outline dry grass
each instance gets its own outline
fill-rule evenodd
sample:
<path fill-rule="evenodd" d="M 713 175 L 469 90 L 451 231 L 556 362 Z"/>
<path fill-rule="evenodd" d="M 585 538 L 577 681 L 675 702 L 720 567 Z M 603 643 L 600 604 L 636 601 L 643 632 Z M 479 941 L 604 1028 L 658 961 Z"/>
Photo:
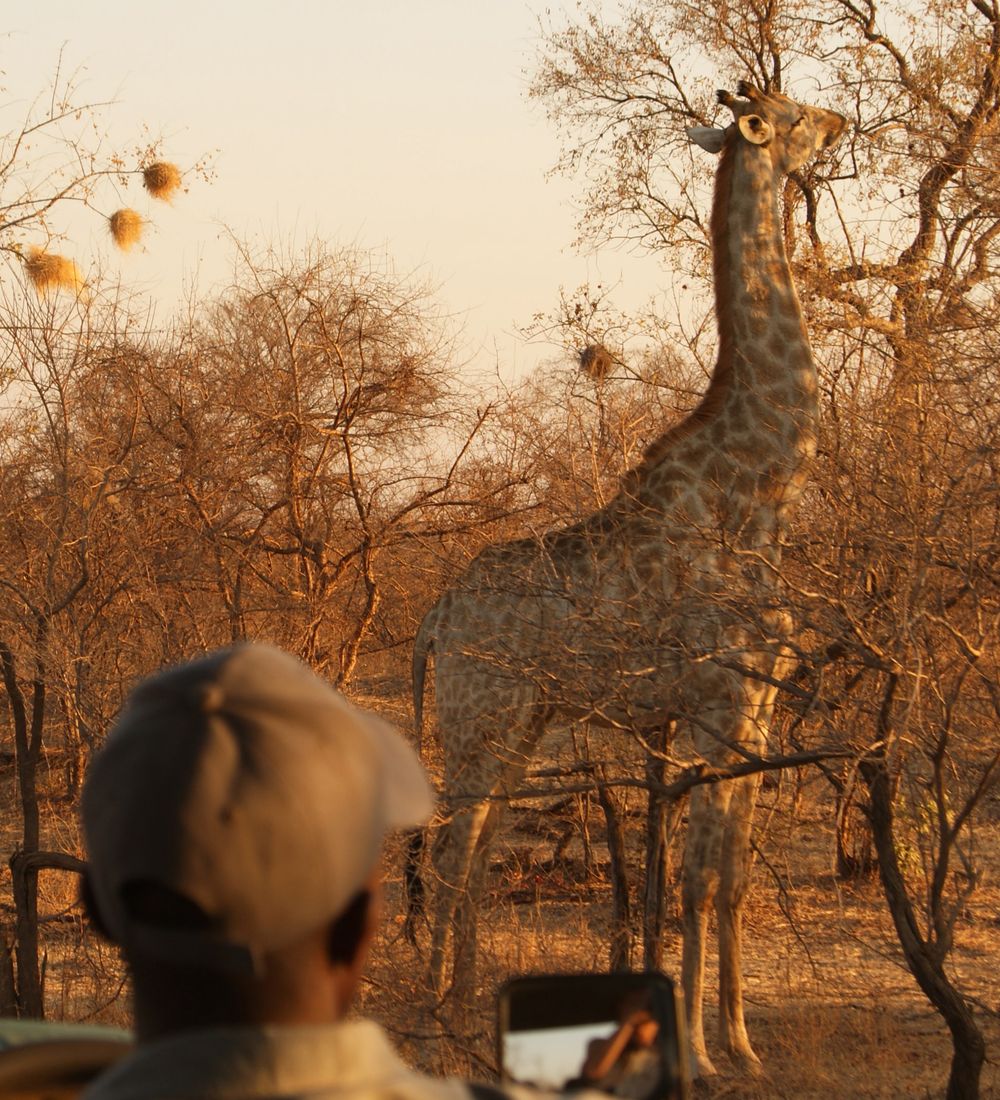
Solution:
<path fill-rule="evenodd" d="M 152 197 L 164 201 L 170 201 L 181 185 L 181 174 L 179 169 L 175 164 L 165 161 L 157 161 L 143 167 L 143 182 L 146 189 Z"/>
<path fill-rule="evenodd" d="M 24 259 L 26 274 L 39 295 L 61 289 L 78 292 L 84 287 L 85 281 L 75 262 L 68 258 L 33 245 Z"/>
<path fill-rule="evenodd" d="M 719 1077 L 699 1086 L 699 1096 L 787 1100 L 819 1100 L 833 1094 L 847 1099 L 942 1096 L 951 1054 L 947 1031 L 907 973 L 876 881 L 846 888 L 831 876 L 832 816 L 822 783 L 807 783 L 796 810 L 791 783 L 763 791 L 759 841 L 768 863 L 757 859 L 748 903 L 745 959 L 748 1028 L 767 1071 L 759 1080 L 746 1079 L 718 1055 Z M 601 969 L 607 962 L 609 895 L 601 824 L 590 822 L 596 859 L 590 881 L 581 881 L 582 847 L 577 837 L 560 861 L 552 859 L 555 832 L 535 809 L 513 814 L 498 841 L 479 922 L 480 947 L 476 1002 L 465 1012 L 442 1011 L 424 982 L 426 934 L 418 951 L 402 936 L 402 844 L 397 840 L 387 854 L 385 918 L 361 995 L 360 1010 L 383 1023 L 410 1062 L 432 1073 L 487 1077 L 495 1066 L 494 1021 L 496 990 L 506 978 L 521 971 Z M 42 889 L 43 932 L 48 956 L 46 990 L 51 1017 L 127 1022 L 128 1003 L 116 954 L 86 930 L 73 908 L 70 876 L 45 875 Z M 996 1007 L 1000 993 L 1000 886 L 986 881 L 960 921 L 952 970 L 961 986 L 981 1004 Z M 68 804 L 45 807 L 53 847 L 72 847 L 73 812 Z M 1000 851 L 1000 826 L 984 822 L 978 835 L 984 866 L 995 865 Z M 675 906 L 668 925 L 665 970 L 679 972 L 680 935 Z M 1000 1022 L 986 1012 L 977 1012 L 991 1054 L 1000 1049 Z M 1000 1098 L 1000 1068 L 994 1062 L 983 1069 L 982 1098 Z M 714 941 L 708 958 L 708 1036 L 714 1043 Z M 643 822 L 638 811 L 629 817 L 629 840 L 638 862 Z M 17 837 L 5 829 L 0 837 L 11 848 Z M 12 795 L 12 774 L 0 794 Z"/>
<path fill-rule="evenodd" d="M 822 786 L 808 785 L 795 813 L 791 783 L 764 792 L 761 823 L 770 818 L 770 827 L 760 841 L 769 866 L 758 858 L 748 904 L 745 957 L 748 1028 L 766 1069 L 761 1079 L 747 1079 L 714 1049 L 715 932 L 707 965 L 707 1034 L 720 1076 L 698 1086 L 698 1096 L 788 1100 L 819 1100 L 831 1095 L 852 1099 L 943 1096 L 952 1051 L 947 1030 L 906 971 L 877 881 L 846 888 L 831 876 L 832 814 Z M 526 972 L 598 969 L 607 966 L 610 899 L 598 826 L 591 824 L 600 856 L 590 885 L 579 882 L 581 847 L 575 840 L 563 865 L 553 859 L 550 838 L 536 840 L 533 863 L 526 861 L 526 834 L 512 819 L 498 843 L 479 926 L 480 951 L 476 1004 L 453 1015 L 437 1010 L 423 979 L 426 957 L 401 938 L 400 858 L 390 857 L 386 929 L 365 994 L 365 1011 L 385 1022 L 412 1062 L 433 1073 L 487 1074 L 494 1061 L 494 1007 L 497 988 L 509 975 Z M 953 971 L 963 990 L 992 1008 L 1000 997 L 1000 886 L 982 886 L 958 929 Z M 677 975 L 680 969 L 679 904 L 669 914 L 664 968 Z M 1000 1066 L 987 1063 L 982 1076 L 982 1098 L 1000 1098 Z M 986 1012 L 977 1013 L 990 1052 L 1000 1046 L 1000 1020 Z M 642 818 L 630 819 L 630 844 L 637 857 L 641 846 Z M 1000 852 L 1000 832 L 994 828 L 989 842 L 981 832 L 980 843 Z M 637 946 L 632 965 L 642 965 Z M 993 862 L 983 847 L 983 862 Z"/>
<path fill-rule="evenodd" d="M 116 246 L 123 251 L 128 252 L 140 241 L 144 228 L 144 222 L 141 216 L 135 210 L 128 208 L 122 208 L 111 215 L 108 220 L 110 233 Z"/>

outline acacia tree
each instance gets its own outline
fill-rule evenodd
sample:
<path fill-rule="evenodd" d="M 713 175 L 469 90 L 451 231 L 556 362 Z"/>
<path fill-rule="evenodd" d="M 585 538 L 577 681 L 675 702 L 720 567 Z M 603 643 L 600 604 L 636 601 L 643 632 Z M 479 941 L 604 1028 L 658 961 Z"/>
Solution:
<path fill-rule="evenodd" d="M 40 1017 L 44 1009 L 39 957 L 38 874 L 43 868 L 78 869 L 81 864 L 74 851 L 52 850 L 42 813 L 44 777 L 59 753 L 70 795 L 78 788 L 86 746 L 103 726 L 101 708 L 115 705 L 128 670 L 120 641 L 127 636 L 127 592 L 133 587 L 139 562 L 119 521 L 115 496 L 136 444 L 136 406 L 124 377 L 132 335 L 124 312 L 115 305 L 64 299 L 36 301 L 15 291 L 5 297 L 0 317 L 5 413 L 0 431 L 0 578 L 0 660 L 13 745 L 20 818 L 19 842 L 10 859 L 16 926 L 6 932 L 5 986 L 9 1010 Z"/>
<path fill-rule="evenodd" d="M 190 592 L 204 594 L 184 612 L 194 639 L 206 644 L 264 635 L 290 648 L 342 686 L 349 682 L 380 609 L 384 580 L 380 559 L 388 546 L 413 535 L 449 488 L 448 465 L 431 459 L 460 427 L 450 341 L 425 289 L 384 269 L 368 254 L 317 246 L 295 261 L 241 251 L 237 281 L 216 301 L 201 308 L 191 326 L 147 365 L 143 417 L 160 441 L 156 461 L 147 465 L 151 507 L 167 501 L 190 539 L 183 569 Z"/>
<path fill-rule="evenodd" d="M 721 9 L 635 0 L 615 23 L 589 8 L 570 26 L 548 26 L 533 89 L 565 136 L 561 169 L 580 175 L 588 189 L 582 231 L 587 239 L 626 241 L 661 252 L 682 309 L 666 330 L 694 363 L 704 354 L 706 325 L 684 312 L 709 297 L 706 169 L 685 154 L 684 126 L 709 123 L 710 87 L 742 78 L 843 112 L 854 125 L 831 159 L 789 177 L 783 228 L 817 349 L 825 404 L 819 460 L 785 557 L 784 579 L 800 625 L 798 673 L 788 685 L 809 701 L 792 723 L 794 737 L 816 728 L 857 746 L 886 896 L 908 965 L 951 1029 L 954 1047 L 949 1096 L 976 1096 L 984 1046 L 968 1005 L 944 972 L 965 897 L 979 875 L 973 842 L 975 811 L 997 778 L 994 713 L 997 536 L 996 461 L 997 238 L 1000 233 L 1000 9 L 994 0 L 943 0 L 919 11 L 874 0 L 725 4 Z M 908 866 L 898 855 L 907 837 L 921 857 Z M 829 778 L 843 790 L 850 778 L 832 771 Z"/>
<path fill-rule="evenodd" d="M 21 812 L 19 844 L 10 859 L 16 915 L 15 930 L 6 935 L 0 994 L 5 1009 L 31 1015 L 43 1014 L 38 932 L 38 870 L 79 864 L 72 852 L 45 852 L 45 828 L 39 812 L 39 768 L 54 731 L 65 740 L 68 791 L 77 787 L 86 744 L 102 726 L 96 713 L 114 696 L 128 663 L 119 652 L 97 673 L 109 650 L 111 609 L 129 588 L 133 556 L 123 552 L 122 539 L 102 541 L 106 533 L 125 535 L 112 516 L 116 497 L 110 485 L 122 481 L 122 467 L 134 446 L 135 404 L 123 362 L 142 335 L 114 292 L 104 300 L 97 288 L 87 287 L 77 261 L 59 254 L 52 243 L 71 235 L 79 213 L 107 218 L 110 234 L 123 248 L 134 242 L 143 222 L 137 211 L 121 210 L 123 190 L 140 177 L 151 197 L 165 198 L 182 184 L 178 168 L 157 160 L 157 143 L 140 142 L 127 157 L 109 146 L 103 120 L 110 104 L 85 100 L 60 59 L 50 85 L 28 107 L 18 123 L 0 137 L 0 247 L 9 274 L 0 302 L 0 391 L 5 399 L 0 429 L 3 530 L 0 534 L 0 667 Z M 24 297 L 17 289 L 22 274 L 38 293 Z"/>
<path fill-rule="evenodd" d="M 65 768 L 65 786 L 56 797 L 73 796 L 88 753 L 107 727 L 130 680 L 197 651 L 248 637 L 266 637 L 293 649 L 345 686 L 373 634 L 384 584 L 406 585 L 398 570 L 401 548 L 451 528 L 465 435 L 476 433 L 483 416 L 465 416 L 455 396 L 448 339 L 423 291 L 375 267 L 367 256 L 323 251 L 299 267 L 246 269 L 244 282 L 197 313 L 195 322 L 152 340 L 119 303 L 67 295 L 40 298 L 11 289 L 0 311 L 4 415 L 0 421 L 0 590 L 0 657 L 4 679 L 2 719 L 10 724 L 21 805 L 21 837 L 11 861 L 17 919 L 9 934 L 8 1007 L 36 1016 L 44 1010 L 38 927 L 38 872 L 47 868 L 79 867 L 78 848 L 56 841 L 46 817 L 54 764 Z"/>

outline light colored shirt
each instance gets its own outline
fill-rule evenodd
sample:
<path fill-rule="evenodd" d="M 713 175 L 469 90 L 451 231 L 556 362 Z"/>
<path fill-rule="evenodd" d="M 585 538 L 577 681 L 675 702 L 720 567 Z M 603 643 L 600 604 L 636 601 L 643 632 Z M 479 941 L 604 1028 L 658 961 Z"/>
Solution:
<path fill-rule="evenodd" d="M 629 1100 L 642 1100 L 653 1095 L 663 1075 L 662 1059 L 658 1051 L 651 1049 L 638 1049 L 625 1052 L 618 1062 L 599 1084 L 600 1089 Z"/>
<path fill-rule="evenodd" d="M 473 1100 L 468 1085 L 456 1079 L 437 1079 L 415 1072 L 403 1063 L 380 1027 L 369 1020 L 353 1020 L 325 1026 L 243 1027 L 192 1030 L 142 1045 L 94 1081 L 82 1096 L 88 1100 L 321 1100 Z M 492 1086 L 510 1100 L 543 1100 L 550 1095 L 519 1086 Z"/>

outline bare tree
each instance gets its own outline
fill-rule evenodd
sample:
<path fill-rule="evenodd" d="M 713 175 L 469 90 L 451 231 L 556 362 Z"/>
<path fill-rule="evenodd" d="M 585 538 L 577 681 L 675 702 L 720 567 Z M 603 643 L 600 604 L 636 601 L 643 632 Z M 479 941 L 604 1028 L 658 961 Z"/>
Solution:
<path fill-rule="evenodd" d="M 851 0 L 714 7 L 635 0 L 615 22 L 588 8 L 569 25 L 548 25 L 533 88 L 564 135 L 562 169 L 586 180 L 585 239 L 628 241 L 663 253 L 681 309 L 664 327 L 693 364 L 700 363 L 704 326 L 688 314 L 708 273 L 702 175 L 680 147 L 683 125 L 707 123 L 710 85 L 735 73 L 793 95 L 814 84 L 854 125 L 825 170 L 793 173 L 785 193 L 785 232 L 821 366 L 825 414 L 820 456 L 782 568 L 801 628 L 798 672 L 789 682 L 793 738 L 820 729 L 856 747 L 885 891 L 908 965 L 951 1029 L 955 1052 L 948 1096 L 976 1096 L 984 1046 L 968 1003 L 944 971 L 968 893 L 977 881 L 974 812 L 996 779 L 993 644 L 996 621 L 996 371 L 1000 214 L 1000 10 L 992 0 L 937 3 L 917 17 L 904 5 Z M 830 780 L 847 796 L 852 774 L 829 769 Z M 898 857 L 908 841 L 919 855 L 909 866 Z"/>
<path fill-rule="evenodd" d="M 40 963 L 38 871 L 70 865 L 80 852 L 53 832 L 52 799 L 73 798 L 89 751 L 103 736 L 131 679 L 192 652 L 249 637 L 267 637 L 293 649 L 345 686 L 390 620 L 379 615 L 384 586 L 404 587 L 408 550 L 471 524 L 462 513 L 462 459 L 484 416 L 466 414 L 456 394 L 449 339 L 426 294 L 356 253 L 318 251 L 307 264 L 245 268 L 242 281 L 219 300 L 197 310 L 195 321 L 153 338 L 122 300 L 8 291 L 0 309 L 1 373 L 4 410 L 0 425 L 0 664 L 3 674 L 0 717 L 10 733 L 18 774 L 20 841 L 12 859 L 16 924 L 6 937 L 17 958 L 8 983 L 18 1011 L 39 1016 L 45 1008 Z M 414 622 L 396 610 L 392 646 L 402 646 Z"/>
<path fill-rule="evenodd" d="M 198 538 L 197 560 L 184 565 L 190 588 L 212 595 L 189 607 L 190 631 L 202 644 L 267 634 L 346 686 L 378 615 L 384 581 L 380 559 L 386 548 L 417 530 L 448 485 L 447 466 L 435 477 L 430 458 L 458 422 L 450 341 L 425 289 L 382 269 L 371 255 L 316 246 L 300 259 L 284 261 L 271 252 L 257 257 L 243 249 L 236 282 L 147 367 L 143 415 L 159 439 L 159 467 L 147 466 L 150 484 L 163 483 L 176 515 Z"/>
<path fill-rule="evenodd" d="M 68 852 L 46 852 L 48 835 L 41 813 L 43 768 L 59 750 L 70 794 L 78 787 L 85 749 L 101 722 L 94 708 L 109 702 L 106 682 L 109 627 L 124 628 L 118 612 L 126 602 L 137 564 L 117 523 L 115 494 L 135 444 L 135 403 L 129 401 L 120 366 L 129 342 L 127 317 L 119 308 L 76 300 L 36 301 L 14 290 L 4 300 L 0 332 L 5 413 L 0 434 L 0 507 L 3 517 L 0 536 L 0 663 L 13 738 L 20 809 L 20 840 L 10 860 L 16 916 L 16 1000 L 19 1013 L 40 1017 L 44 1008 L 39 966 L 38 872 L 45 867 L 66 867 Z M 112 654 L 112 700 L 124 671 L 121 652 Z"/>

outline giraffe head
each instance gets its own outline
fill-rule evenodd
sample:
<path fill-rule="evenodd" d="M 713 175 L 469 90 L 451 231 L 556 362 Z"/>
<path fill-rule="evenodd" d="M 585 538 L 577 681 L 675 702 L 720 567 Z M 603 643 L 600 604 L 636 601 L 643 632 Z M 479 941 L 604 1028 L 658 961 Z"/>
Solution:
<path fill-rule="evenodd" d="M 800 104 L 777 92 L 764 93 L 746 81 L 739 83 L 736 95 L 724 90 L 717 92 L 718 101 L 732 110 L 735 122 L 725 129 L 698 127 L 687 130 L 690 140 L 710 152 L 720 152 L 726 143 L 740 141 L 769 152 L 774 169 L 783 175 L 796 170 L 818 152 L 835 144 L 846 128 L 846 120 L 836 112 Z"/>

